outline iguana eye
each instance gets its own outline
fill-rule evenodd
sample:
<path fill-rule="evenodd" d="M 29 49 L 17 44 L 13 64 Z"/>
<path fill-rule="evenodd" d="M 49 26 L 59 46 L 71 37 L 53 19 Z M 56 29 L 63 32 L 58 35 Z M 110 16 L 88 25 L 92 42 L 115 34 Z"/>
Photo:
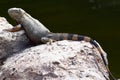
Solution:
<path fill-rule="evenodd" d="M 16 9 L 18 10 L 14 10 L 13 13 L 19 14 L 21 12 L 20 9 Z"/>

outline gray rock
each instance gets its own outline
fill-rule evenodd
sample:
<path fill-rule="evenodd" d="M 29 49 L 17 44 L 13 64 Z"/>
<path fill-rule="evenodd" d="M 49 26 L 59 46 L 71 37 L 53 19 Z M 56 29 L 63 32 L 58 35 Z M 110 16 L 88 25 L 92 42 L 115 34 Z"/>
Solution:
<path fill-rule="evenodd" d="M 0 37 L 0 58 L 10 55 L 4 62 L 0 69 L 0 80 L 106 80 L 105 75 L 109 80 L 108 75 L 108 74 L 99 54 L 99 53 L 96 48 L 93 47 L 90 43 L 82 41 L 78 42 L 79 41 L 66 41 L 66 40 L 55 42 L 50 45 L 51 44 L 43 44 L 36 46 L 28 47 L 30 46 L 29 41 L 26 37 L 24 33 L 24 31 L 21 31 L 13 33 L 7 32 L 5 31 L 1 28 Z M 10 28 L 12 27 L 8 22 L 7 26 L 8 25 L 7 27 L 3 26 L 7 24 L 6 23 L 2 26 L 0 25 L 0 27 L 6 27 L 4 29 Z M 1 24 L 1 20 L 0 23 Z"/>
<path fill-rule="evenodd" d="M 13 26 L 8 23 L 5 18 L 1 17 L 0 18 L 0 59 L 6 58 L 8 56 L 14 53 L 18 53 L 20 51 L 24 49 L 28 46 L 29 42 L 29 41 L 26 37 L 24 33 L 24 31 L 21 31 L 13 33 L 5 31 L 3 30 L 5 29 L 9 29 L 13 27 Z"/>

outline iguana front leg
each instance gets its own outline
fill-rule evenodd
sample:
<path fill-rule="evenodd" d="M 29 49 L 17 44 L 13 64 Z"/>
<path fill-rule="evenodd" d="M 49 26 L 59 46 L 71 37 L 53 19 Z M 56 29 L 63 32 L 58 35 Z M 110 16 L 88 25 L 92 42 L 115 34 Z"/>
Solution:
<path fill-rule="evenodd" d="M 4 31 L 15 32 L 19 31 L 23 29 L 21 25 L 22 24 L 20 24 L 16 25 L 14 28 L 8 29 L 4 29 Z"/>

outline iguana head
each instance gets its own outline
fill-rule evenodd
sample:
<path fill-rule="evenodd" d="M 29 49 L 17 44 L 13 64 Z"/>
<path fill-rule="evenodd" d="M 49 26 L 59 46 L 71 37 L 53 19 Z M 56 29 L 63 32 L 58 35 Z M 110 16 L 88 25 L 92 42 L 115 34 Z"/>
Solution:
<path fill-rule="evenodd" d="M 19 8 L 10 8 L 9 10 L 8 8 L 8 13 L 11 17 L 12 18 L 18 22 L 21 21 L 21 20 L 23 17 L 25 13 L 25 11 L 23 9 Z"/>

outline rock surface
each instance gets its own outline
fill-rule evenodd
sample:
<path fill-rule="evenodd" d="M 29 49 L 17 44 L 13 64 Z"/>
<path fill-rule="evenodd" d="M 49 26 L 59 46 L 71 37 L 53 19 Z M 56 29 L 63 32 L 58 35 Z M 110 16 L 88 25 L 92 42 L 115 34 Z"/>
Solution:
<path fill-rule="evenodd" d="M 9 29 L 14 27 L 12 25 L 8 23 L 6 19 L 2 17 L 0 17 L 0 59 L 5 57 L 11 54 L 19 52 L 19 51 L 24 49 L 28 46 L 29 42 L 29 41 L 26 37 L 24 33 L 24 31 L 21 31 L 13 33 L 5 31 L 3 30 L 5 29 Z"/>
<path fill-rule="evenodd" d="M 67 40 L 59 41 L 51 44 L 44 44 L 30 47 L 30 43 L 28 39 L 26 37 L 24 33 L 24 31 L 21 31 L 13 33 L 7 32 L 2 30 L 5 29 L 12 28 L 13 26 L 8 23 L 4 18 L 0 18 L 0 59 L 7 56 L 7 55 L 11 55 L 4 61 L 4 63 L 0 68 L 0 80 L 106 80 L 105 75 L 108 79 L 108 75 L 109 76 L 104 66 L 98 51 L 97 50 L 97 49 L 93 47 L 90 43 L 82 41 L 81 42 L 75 41 L 65 41 Z"/>

